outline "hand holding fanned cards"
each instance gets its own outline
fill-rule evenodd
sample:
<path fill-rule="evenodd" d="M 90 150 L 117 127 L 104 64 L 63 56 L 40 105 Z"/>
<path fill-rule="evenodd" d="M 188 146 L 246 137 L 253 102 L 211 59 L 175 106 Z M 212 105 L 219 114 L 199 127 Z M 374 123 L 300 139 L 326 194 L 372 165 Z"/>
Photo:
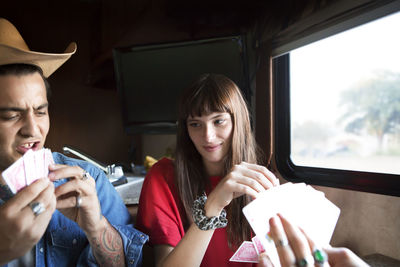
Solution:
<path fill-rule="evenodd" d="M 47 167 L 51 164 L 55 164 L 50 149 L 43 148 L 43 149 L 35 151 L 29 150 L 19 159 L 6 169 L 2 174 L 4 180 L 7 184 L 12 193 L 15 194 L 19 191 L 25 187 L 29 185 L 38 179 L 47 177 L 49 173 L 49 168 Z"/>
<path fill-rule="evenodd" d="M 243 208 L 243 212 L 253 230 L 256 235 L 252 242 L 258 255 L 261 249 L 265 250 L 275 267 L 280 266 L 279 259 L 274 242 L 268 237 L 269 229 L 269 219 L 279 213 L 299 227 L 303 229 L 314 241 L 317 245 L 321 246 L 328 245 L 332 236 L 334 230 L 340 213 L 340 209 L 327 199 L 325 197 L 324 193 L 313 188 L 303 183 L 294 184 L 292 183 L 288 183 L 274 187 L 259 194 L 257 198 Z"/>

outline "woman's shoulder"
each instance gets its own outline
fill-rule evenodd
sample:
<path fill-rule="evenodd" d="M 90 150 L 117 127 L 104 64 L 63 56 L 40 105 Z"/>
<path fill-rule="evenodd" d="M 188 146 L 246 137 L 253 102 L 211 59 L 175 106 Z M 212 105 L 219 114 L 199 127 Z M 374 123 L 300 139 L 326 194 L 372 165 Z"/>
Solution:
<path fill-rule="evenodd" d="M 172 159 L 170 158 L 164 157 L 159 160 L 151 167 L 150 171 L 159 170 L 165 171 L 166 170 L 173 170 L 174 166 L 174 163 Z"/>
<path fill-rule="evenodd" d="M 157 179 L 163 178 L 168 182 L 169 182 L 173 179 L 174 175 L 174 163 L 172 159 L 164 157 L 156 162 L 150 169 L 146 177 L 150 177 L 153 179 Z"/>

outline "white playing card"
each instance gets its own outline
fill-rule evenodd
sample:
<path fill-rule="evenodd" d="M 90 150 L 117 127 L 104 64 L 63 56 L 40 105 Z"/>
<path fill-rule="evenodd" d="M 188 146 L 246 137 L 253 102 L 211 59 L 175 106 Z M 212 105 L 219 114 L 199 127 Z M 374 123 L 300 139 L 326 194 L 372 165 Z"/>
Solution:
<path fill-rule="evenodd" d="M 25 169 L 25 173 L 26 185 L 29 185 L 37 179 L 36 167 L 35 160 L 35 156 L 33 150 L 28 150 L 23 156 L 24 163 Z"/>
<path fill-rule="evenodd" d="M 274 187 L 266 191 L 259 194 L 256 199 L 243 208 L 243 212 L 256 235 L 262 240 L 266 236 L 269 231 L 269 224 L 268 222 L 270 218 L 277 214 L 280 209 L 280 206 L 284 206 L 288 200 L 285 200 L 283 204 L 280 196 L 285 195 L 284 189 L 291 184 L 285 184 L 280 186 Z M 281 190 L 283 193 L 280 194 Z"/>
<path fill-rule="evenodd" d="M 294 184 L 287 183 L 280 186 L 272 188 L 264 192 L 260 193 L 256 199 L 243 208 L 243 212 L 250 225 L 264 247 L 271 260 L 275 266 L 280 266 L 275 247 L 268 237 L 269 227 L 269 219 L 279 213 L 286 217 L 292 222 L 306 231 L 314 240 L 317 244 L 322 246 L 328 244 L 330 240 L 340 213 L 340 209 L 335 206 L 335 205 L 325 198 L 324 194 L 303 183 Z"/>
<path fill-rule="evenodd" d="M 24 162 L 22 157 L 19 159 L 10 166 L 5 170 L 3 171 L 2 175 L 4 180 L 7 184 L 13 194 L 15 194 L 19 191 L 26 186 L 24 163 Z"/>
<path fill-rule="evenodd" d="M 280 264 L 279 256 L 276 249 L 274 241 L 268 236 L 270 235 L 266 235 L 266 236 L 262 238 L 262 237 L 259 238 L 257 237 L 259 243 L 261 243 L 261 245 L 264 250 L 270 259 L 273 264 L 274 267 L 278 267 L 282 266 Z"/>
<path fill-rule="evenodd" d="M 43 149 L 36 151 L 28 150 L 24 155 L 5 170 L 2 174 L 4 180 L 7 184 L 13 194 L 17 193 L 19 191 L 26 186 L 29 185 L 38 179 L 47 177 L 49 172 L 49 164 L 54 164 L 54 160 L 51 153 L 51 149 Z"/>
<path fill-rule="evenodd" d="M 237 262 L 246 262 L 257 263 L 258 261 L 258 255 L 252 242 L 250 241 L 244 241 L 240 246 L 238 249 L 230 259 L 230 261 Z"/>
<path fill-rule="evenodd" d="M 44 177 L 47 177 L 49 173 L 49 165 L 55 163 L 52 155 L 51 150 L 46 148 L 44 152 L 44 168 L 45 170 Z"/>
<path fill-rule="evenodd" d="M 34 151 L 34 159 L 36 171 L 36 178 L 41 178 L 46 177 L 45 172 L 45 149 L 41 149 L 37 151 Z"/>

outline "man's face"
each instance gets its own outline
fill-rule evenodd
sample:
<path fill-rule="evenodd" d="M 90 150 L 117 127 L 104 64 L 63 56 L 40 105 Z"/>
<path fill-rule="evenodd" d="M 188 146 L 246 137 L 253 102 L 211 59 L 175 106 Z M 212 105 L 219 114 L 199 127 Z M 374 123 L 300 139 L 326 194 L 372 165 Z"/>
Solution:
<path fill-rule="evenodd" d="M 23 155 L 28 149 L 38 150 L 43 148 L 45 140 L 49 130 L 49 125 L 48 104 L 45 85 L 43 80 L 39 73 L 18 76 L 14 75 L 0 75 L 0 171 L 4 170 Z"/>

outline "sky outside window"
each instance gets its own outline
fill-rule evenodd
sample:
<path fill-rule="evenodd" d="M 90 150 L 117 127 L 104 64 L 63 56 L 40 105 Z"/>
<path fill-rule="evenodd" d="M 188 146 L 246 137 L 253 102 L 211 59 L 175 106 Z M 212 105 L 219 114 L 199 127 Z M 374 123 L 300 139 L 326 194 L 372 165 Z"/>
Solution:
<path fill-rule="evenodd" d="M 291 141 L 291 158 L 295 165 L 400 174 L 400 35 L 397 31 L 400 27 L 400 12 L 396 13 L 292 51 L 290 55 Z"/>

